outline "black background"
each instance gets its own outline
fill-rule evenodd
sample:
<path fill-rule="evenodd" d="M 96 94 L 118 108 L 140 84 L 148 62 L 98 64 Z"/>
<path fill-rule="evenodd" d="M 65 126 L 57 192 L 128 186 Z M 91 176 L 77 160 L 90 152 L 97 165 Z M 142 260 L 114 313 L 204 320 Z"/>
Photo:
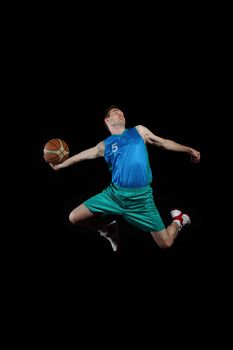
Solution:
<path fill-rule="evenodd" d="M 15 289 L 24 291 L 25 297 L 32 298 L 43 310 L 43 301 L 52 304 L 57 313 L 59 299 L 68 304 L 71 296 L 73 305 L 75 298 L 80 306 L 85 301 L 89 305 L 111 305 L 115 295 L 123 302 L 131 300 L 131 307 L 142 305 L 156 297 L 156 305 L 174 301 L 175 294 L 178 307 L 187 302 L 188 308 L 193 308 L 192 301 L 199 298 L 208 301 L 208 290 L 213 291 L 221 278 L 223 261 L 226 257 L 224 241 L 219 240 L 218 214 L 213 216 L 218 189 L 215 178 L 218 168 L 215 161 L 218 144 L 217 136 L 222 105 L 220 77 L 222 73 L 217 69 L 222 42 L 219 36 L 218 21 L 213 25 L 210 12 L 200 11 L 197 17 L 187 9 L 186 15 L 174 15 L 172 9 L 140 12 L 126 12 L 116 8 L 106 16 L 98 14 L 93 22 L 94 10 L 71 20 L 64 15 L 58 16 L 53 12 L 45 12 L 39 20 L 35 14 L 19 25 L 18 30 L 14 29 L 8 44 L 12 51 L 9 55 L 9 76 L 5 90 L 9 91 L 11 96 L 6 115 L 9 122 L 8 135 L 24 149 L 11 160 L 10 184 L 8 198 L 10 204 L 7 234 L 9 241 L 6 247 L 8 254 L 6 264 L 12 267 L 9 277 L 13 282 Z M 68 222 L 69 211 L 86 199 L 102 190 L 110 182 L 110 175 L 103 159 L 84 162 L 58 172 L 53 171 L 43 159 L 43 147 L 48 140 L 55 137 L 63 138 L 69 145 L 71 155 L 93 146 L 109 135 L 103 124 L 103 112 L 110 104 L 116 104 L 124 111 L 128 127 L 142 124 L 158 135 L 195 148 L 201 152 L 201 164 L 191 163 L 187 155 L 164 151 L 148 145 L 150 161 L 154 179 L 152 184 L 156 204 L 166 225 L 171 222 L 169 212 L 175 206 L 190 214 L 192 222 L 190 227 L 181 231 L 172 248 L 165 251 L 157 247 L 149 234 L 141 231 L 122 220 L 120 224 L 121 252 L 115 255 L 107 241 L 94 232 L 78 228 L 74 230 Z"/>

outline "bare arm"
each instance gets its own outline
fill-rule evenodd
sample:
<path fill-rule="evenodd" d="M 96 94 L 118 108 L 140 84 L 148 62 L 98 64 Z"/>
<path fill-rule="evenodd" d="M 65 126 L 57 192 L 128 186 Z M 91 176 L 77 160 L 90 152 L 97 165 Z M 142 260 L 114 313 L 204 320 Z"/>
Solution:
<path fill-rule="evenodd" d="M 194 162 L 198 163 L 200 160 L 200 152 L 188 146 L 182 145 L 171 140 L 166 139 L 159 137 L 154 134 L 147 128 L 141 125 L 136 126 L 136 128 L 139 133 L 142 137 L 144 139 L 145 143 L 148 143 L 154 145 L 163 149 L 178 152 L 183 152 L 191 155 L 191 160 Z"/>
<path fill-rule="evenodd" d="M 104 156 L 104 152 L 105 146 L 103 141 L 102 141 L 93 147 L 83 151 L 73 156 L 68 158 L 62 163 L 55 165 L 54 165 L 50 163 L 48 164 L 55 170 L 57 170 L 68 167 L 76 163 L 86 160 L 94 159 L 97 158 L 102 157 Z"/>

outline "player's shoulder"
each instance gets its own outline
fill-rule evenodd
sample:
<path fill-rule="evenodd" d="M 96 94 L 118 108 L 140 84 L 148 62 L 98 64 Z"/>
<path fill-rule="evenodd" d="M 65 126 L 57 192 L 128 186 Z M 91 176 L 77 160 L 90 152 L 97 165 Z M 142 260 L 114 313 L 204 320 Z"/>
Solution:
<path fill-rule="evenodd" d="M 138 125 L 137 125 L 134 127 L 138 130 L 142 130 L 145 129 L 145 126 L 144 126 L 140 124 Z"/>
<path fill-rule="evenodd" d="M 135 128 L 139 133 L 140 135 L 144 136 L 147 131 L 148 133 L 148 129 L 144 126 L 140 124 L 141 125 L 136 125 Z"/>

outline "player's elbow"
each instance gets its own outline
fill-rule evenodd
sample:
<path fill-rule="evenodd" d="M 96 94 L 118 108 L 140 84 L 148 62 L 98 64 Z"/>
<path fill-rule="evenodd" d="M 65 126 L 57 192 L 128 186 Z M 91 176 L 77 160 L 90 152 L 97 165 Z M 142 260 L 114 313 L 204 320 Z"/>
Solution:
<path fill-rule="evenodd" d="M 160 144 L 160 148 L 164 149 L 165 150 L 172 150 L 172 148 L 170 140 L 164 139 L 162 140 L 161 140 Z"/>
<path fill-rule="evenodd" d="M 157 141 L 157 140 L 151 143 L 158 147 L 162 149 L 166 149 L 164 150 L 168 149 L 168 145 L 166 141 L 167 140 L 161 140 Z"/>

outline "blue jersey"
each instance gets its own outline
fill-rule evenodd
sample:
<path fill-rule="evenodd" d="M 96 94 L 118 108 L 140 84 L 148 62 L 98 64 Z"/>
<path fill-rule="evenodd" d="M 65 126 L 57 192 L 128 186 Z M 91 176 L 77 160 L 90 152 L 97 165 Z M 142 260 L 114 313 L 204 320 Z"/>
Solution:
<path fill-rule="evenodd" d="M 105 152 L 104 157 L 112 174 L 112 183 L 113 183 L 121 187 L 132 188 L 137 188 L 144 187 L 151 183 L 152 179 L 152 174 L 149 162 L 147 149 L 144 141 L 138 132 L 136 128 L 125 129 L 122 134 L 112 135 L 104 140 L 105 146 Z"/>

